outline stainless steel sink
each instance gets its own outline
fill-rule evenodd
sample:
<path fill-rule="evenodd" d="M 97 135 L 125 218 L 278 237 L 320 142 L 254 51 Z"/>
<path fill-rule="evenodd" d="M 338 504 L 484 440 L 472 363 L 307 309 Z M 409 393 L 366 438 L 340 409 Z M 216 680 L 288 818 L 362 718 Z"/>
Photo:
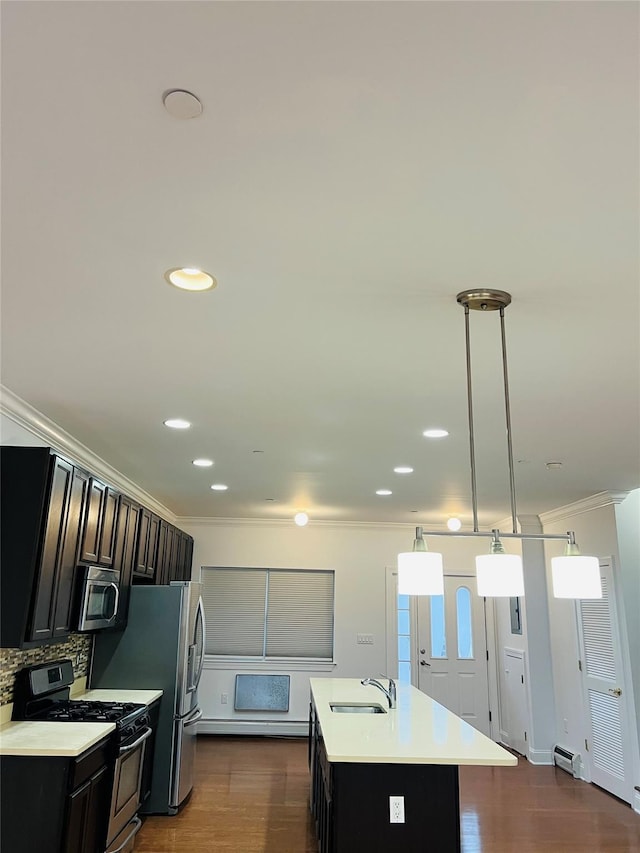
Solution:
<path fill-rule="evenodd" d="M 387 712 L 381 705 L 364 703 L 330 703 L 331 712 L 342 713 L 369 714 L 383 714 Z"/>

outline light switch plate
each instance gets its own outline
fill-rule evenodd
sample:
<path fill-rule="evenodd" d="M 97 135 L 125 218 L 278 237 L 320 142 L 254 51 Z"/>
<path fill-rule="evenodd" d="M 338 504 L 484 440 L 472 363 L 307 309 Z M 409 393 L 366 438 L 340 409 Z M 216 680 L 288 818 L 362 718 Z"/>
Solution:
<path fill-rule="evenodd" d="M 373 645 L 373 634 L 357 634 L 357 644 L 366 644 Z"/>

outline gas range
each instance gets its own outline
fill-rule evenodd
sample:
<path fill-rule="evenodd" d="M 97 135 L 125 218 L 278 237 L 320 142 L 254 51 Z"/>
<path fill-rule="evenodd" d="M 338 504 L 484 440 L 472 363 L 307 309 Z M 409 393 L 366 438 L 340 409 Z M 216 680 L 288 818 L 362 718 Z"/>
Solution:
<path fill-rule="evenodd" d="M 70 698 L 70 686 L 73 682 L 73 668 L 70 660 L 61 660 L 56 662 L 25 668 L 17 674 L 12 718 L 16 720 L 64 722 L 111 722 L 115 724 L 118 742 L 122 745 L 150 724 L 146 705 L 129 702 L 74 700 Z"/>

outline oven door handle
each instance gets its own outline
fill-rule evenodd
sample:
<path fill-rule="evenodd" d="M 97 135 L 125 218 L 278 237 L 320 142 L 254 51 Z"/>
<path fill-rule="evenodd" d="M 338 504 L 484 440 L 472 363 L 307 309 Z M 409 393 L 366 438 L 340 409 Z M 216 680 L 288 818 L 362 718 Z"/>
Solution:
<path fill-rule="evenodd" d="M 108 852 L 110 853 L 119 853 L 125 849 L 130 841 L 137 833 L 141 827 L 142 823 L 141 819 L 136 816 L 132 822 L 134 826 L 132 830 L 128 835 L 124 842 L 115 849 Z"/>
<path fill-rule="evenodd" d="M 153 728 L 147 727 L 142 735 L 137 739 L 132 744 L 120 747 L 119 752 L 120 755 L 131 751 L 137 747 L 147 739 L 153 732 Z"/>

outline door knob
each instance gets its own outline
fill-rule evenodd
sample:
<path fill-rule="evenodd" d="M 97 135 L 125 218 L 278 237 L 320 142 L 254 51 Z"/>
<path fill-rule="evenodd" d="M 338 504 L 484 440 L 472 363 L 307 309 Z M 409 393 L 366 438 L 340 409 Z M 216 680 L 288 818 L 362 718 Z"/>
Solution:
<path fill-rule="evenodd" d="M 621 696 L 622 692 L 622 688 L 614 688 L 616 689 L 609 688 L 608 691 L 611 694 L 617 697 Z"/>
<path fill-rule="evenodd" d="M 426 649 L 420 649 L 420 654 L 424 655 L 426 653 Z"/>
<path fill-rule="evenodd" d="M 420 663 L 421 666 L 430 666 L 432 665 L 424 660 L 421 660 Z"/>

